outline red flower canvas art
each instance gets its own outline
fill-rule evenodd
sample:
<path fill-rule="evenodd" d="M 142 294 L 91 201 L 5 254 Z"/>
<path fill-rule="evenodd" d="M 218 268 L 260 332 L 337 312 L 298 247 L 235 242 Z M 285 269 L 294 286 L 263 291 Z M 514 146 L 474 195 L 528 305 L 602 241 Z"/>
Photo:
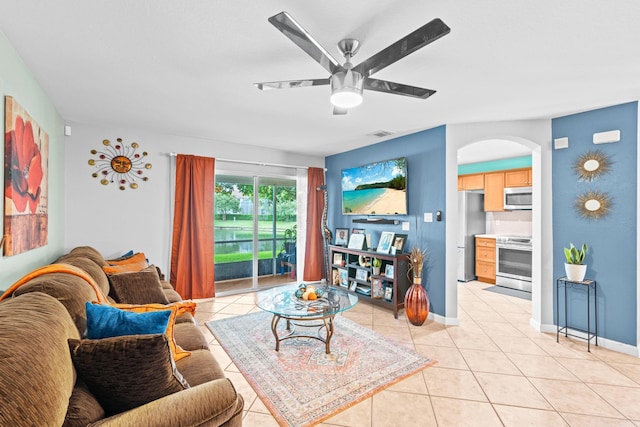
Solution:
<path fill-rule="evenodd" d="M 4 179 L 5 189 L 4 252 L 5 256 L 12 256 L 48 244 L 48 176 L 48 136 L 16 100 L 8 95 L 5 99 L 5 124 Z"/>

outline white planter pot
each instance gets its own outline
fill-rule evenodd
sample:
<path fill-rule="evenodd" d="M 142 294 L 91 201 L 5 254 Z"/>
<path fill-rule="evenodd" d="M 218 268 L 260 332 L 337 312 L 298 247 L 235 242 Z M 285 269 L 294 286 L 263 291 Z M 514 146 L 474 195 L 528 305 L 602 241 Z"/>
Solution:
<path fill-rule="evenodd" d="M 376 275 L 380 275 L 380 273 L 381 267 L 372 267 L 373 269 L 373 274 Z"/>
<path fill-rule="evenodd" d="M 568 280 L 578 282 L 583 281 L 586 274 L 587 265 L 569 264 L 565 263 L 565 270 Z"/>

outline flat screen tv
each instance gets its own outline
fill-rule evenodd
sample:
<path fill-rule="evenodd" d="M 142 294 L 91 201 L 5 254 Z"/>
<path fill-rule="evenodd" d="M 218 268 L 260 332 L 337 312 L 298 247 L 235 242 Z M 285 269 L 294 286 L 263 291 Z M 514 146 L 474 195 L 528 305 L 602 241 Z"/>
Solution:
<path fill-rule="evenodd" d="M 342 213 L 348 215 L 407 215 L 407 165 L 406 158 L 397 158 L 342 170 L 341 188 L 342 192 Z"/>

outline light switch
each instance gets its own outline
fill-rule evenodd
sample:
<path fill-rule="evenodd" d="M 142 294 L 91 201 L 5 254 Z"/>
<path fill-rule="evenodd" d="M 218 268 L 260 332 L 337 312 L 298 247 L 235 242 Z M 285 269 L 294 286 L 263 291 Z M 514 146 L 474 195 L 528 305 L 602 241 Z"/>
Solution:
<path fill-rule="evenodd" d="M 427 213 L 424 213 L 424 222 L 433 222 L 433 213 L 429 212 L 425 212 Z"/>
<path fill-rule="evenodd" d="M 402 230 L 405 231 L 409 231 L 410 229 L 410 222 L 406 221 L 404 222 L 402 222 Z"/>

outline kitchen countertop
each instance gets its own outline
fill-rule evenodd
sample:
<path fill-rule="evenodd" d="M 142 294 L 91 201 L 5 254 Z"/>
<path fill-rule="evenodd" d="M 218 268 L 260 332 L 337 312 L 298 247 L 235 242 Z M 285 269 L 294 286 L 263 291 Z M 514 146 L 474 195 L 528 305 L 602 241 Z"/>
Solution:
<path fill-rule="evenodd" d="M 524 235 L 518 236 L 511 234 L 478 234 L 474 236 L 476 237 L 483 238 L 493 238 L 493 239 L 504 236 L 516 237 L 520 237 L 531 238 L 531 236 Z"/>
<path fill-rule="evenodd" d="M 500 235 L 492 234 L 478 234 L 474 236 L 476 237 L 483 238 L 492 238 L 494 239 L 498 237 Z"/>

